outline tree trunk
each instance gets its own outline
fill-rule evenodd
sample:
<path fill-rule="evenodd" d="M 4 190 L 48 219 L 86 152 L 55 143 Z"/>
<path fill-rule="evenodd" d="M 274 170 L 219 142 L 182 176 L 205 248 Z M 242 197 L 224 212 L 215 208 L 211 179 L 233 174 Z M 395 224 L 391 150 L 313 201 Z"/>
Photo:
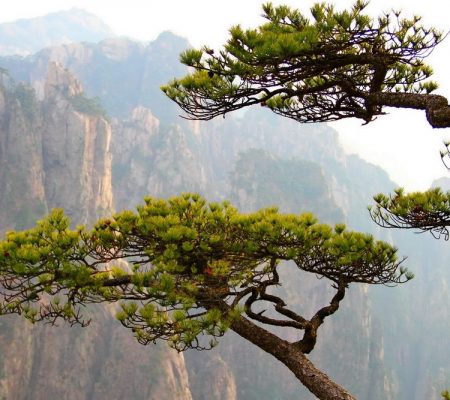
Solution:
<path fill-rule="evenodd" d="M 231 324 L 231 329 L 244 338 L 276 358 L 289 368 L 303 385 L 320 400 L 356 400 L 352 395 L 339 385 L 331 380 L 327 375 L 315 367 L 312 363 L 300 350 L 297 346 L 284 340 L 255 324 L 244 317 L 242 317 Z M 224 312 L 230 311 L 228 305 L 222 302 L 212 304 L 208 304 L 206 308 L 218 308 Z"/>

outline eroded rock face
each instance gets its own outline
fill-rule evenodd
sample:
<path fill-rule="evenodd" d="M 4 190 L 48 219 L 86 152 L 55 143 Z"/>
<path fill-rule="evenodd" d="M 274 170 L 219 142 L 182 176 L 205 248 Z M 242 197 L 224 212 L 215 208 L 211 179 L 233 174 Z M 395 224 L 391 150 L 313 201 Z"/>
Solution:
<path fill-rule="evenodd" d="M 22 85 L 11 86 L 6 79 L 6 83 L 0 86 L 0 211 L 0 230 L 3 231 L 16 227 L 22 228 L 30 224 L 35 216 L 40 216 L 47 210 L 47 206 L 43 182 L 44 178 L 42 138 L 42 118 L 38 111 L 38 106 L 32 90 Z"/>
<path fill-rule="evenodd" d="M 74 223 L 83 224 L 89 223 L 101 216 L 111 212 L 113 205 L 111 182 L 111 126 L 103 116 L 96 114 L 89 114 L 78 111 L 73 99 L 82 99 L 82 87 L 72 74 L 56 63 L 51 63 L 48 69 L 48 75 L 45 86 L 45 95 L 43 101 L 38 101 L 33 90 L 22 84 L 6 84 L 0 87 L 0 175 L 0 208 L 8 211 L 0 213 L 1 232 L 13 228 L 23 228 L 32 224 L 49 209 L 55 207 L 64 207 Z"/>
<path fill-rule="evenodd" d="M 84 101 L 81 84 L 72 75 L 59 64 L 52 62 L 48 70 L 48 76 L 45 87 L 45 99 L 43 105 L 44 120 L 42 130 L 43 153 L 45 176 L 44 184 L 47 202 L 52 207 L 63 207 L 71 218 L 77 223 L 90 223 L 98 218 L 111 212 L 113 208 L 113 202 L 111 182 L 111 154 L 110 150 L 111 134 L 111 127 L 108 121 L 102 116 L 94 113 L 90 115 L 87 108 L 84 113 L 78 110 L 80 106 L 74 101 Z"/>
<path fill-rule="evenodd" d="M 134 109 L 129 119 L 123 120 L 115 119 L 113 125 L 113 135 L 112 150 L 114 157 L 113 177 L 114 185 L 114 193 L 117 209 L 133 208 L 142 202 L 145 196 L 160 197 L 167 197 L 182 192 L 205 192 L 207 185 L 205 167 L 198 153 L 199 147 L 192 143 L 198 140 L 191 133 L 181 130 L 179 126 L 162 127 L 159 120 L 152 113 L 149 109 L 141 106 Z"/>
<path fill-rule="evenodd" d="M 219 354 L 215 353 L 212 357 L 207 357 L 198 369 L 190 370 L 190 379 L 192 390 L 195 395 L 195 400 L 208 400 L 212 399 L 219 400 L 234 400 L 238 399 L 236 383 L 234 374 L 229 365 L 223 360 Z"/>
<path fill-rule="evenodd" d="M 113 399 L 192 400 L 186 368 L 183 355 L 170 350 L 163 346 L 154 346 L 144 348 L 133 339 L 131 333 L 126 331 L 104 311 L 97 310 L 95 323 L 86 328 L 51 327 L 33 326 L 15 317 L 1 318 L 0 323 L 0 347 L 2 351 L 0 366 L 0 396 L 7 399 L 32 399 L 37 400 L 60 399 L 80 400 L 95 399 Z"/>
<path fill-rule="evenodd" d="M 23 85 L 15 85 L 6 76 L 0 90 L 0 226 L 2 232 L 8 229 L 29 227 L 51 207 L 62 207 L 75 224 L 91 224 L 99 217 L 113 212 L 113 197 L 111 183 L 111 125 L 104 117 L 83 107 L 92 103 L 85 102 L 80 82 L 58 62 L 48 65 L 48 75 L 45 82 L 43 99 L 39 102 L 32 89 Z M 113 316 L 115 310 L 98 307 L 95 313 L 96 324 L 84 329 L 80 328 L 33 326 L 17 317 L 0 318 L 0 398 L 13 399 L 108 399 L 117 398 L 166 400 L 173 399 L 192 400 L 183 356 L 162 346 L 145 349 L 135 341 L 131 333 L 123 329 Z"/>

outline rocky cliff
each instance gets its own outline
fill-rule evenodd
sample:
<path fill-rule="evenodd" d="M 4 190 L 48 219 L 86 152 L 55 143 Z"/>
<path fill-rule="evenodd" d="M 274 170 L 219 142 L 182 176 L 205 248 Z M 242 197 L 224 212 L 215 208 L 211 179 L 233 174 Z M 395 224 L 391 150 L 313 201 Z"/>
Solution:
<path fill-rule="evenodd" d="M 38 110 L 38 104 L 31 88 L 21 84 L 17 85 L 12 85 L 8 76 L 3 74 L 0 89 L 0 178 L 0 226 L 2 231 L 16 227 L 20 229 L 32 224 L 36 217 L 43 215 L 47 208 L 44 185 L 44 178 L 42 139 L 42 120 Z"/>
<path fill-rule="evenodd" d="M 111 127 L 108 121 L 94 108 L 90 108 L 90 101 L 83 97 L 83 91 L 78 81 L 66 70 L 59 64 L 51 62 L 44 88 L 42 141 L 43 145 L 43 159 L 45 175 L 45 191 L 48 204 L 52 207 L 64 207 L 69 216 L 78 223 L 87 223 L 112 212 L 113 205 L 111 181 Z"/>
<path fill-rule="evenodd" d="M 110 82 L 117 83 L 117 71 L 123 71 L 130 80 L 130 88 L 137 76 L 128 72 L 131 65 L 136 72 L 151 64 L 154 72 L 160 62 L 174 65 L 179 43 L 162 51 L 171 37 L 163 36 L 147 47 L 118 40 L 111 40 L 95 45 L 69 45 L 47 50 L 21 61 L 22 67 L 14 71 L 27 71 L 25 75 L 47 105 L 45 123 L 66 128 L 51 137 L 52 147 L 46 155 L 44 165 L 64 165 L 65 160 L 72 160 L 69 148 L 81 156 L 85 141 L 99 137 L 107 150 L 109 141 L 106 126 L 95 135 L 77 134 L 82 126 L 69 117 L 64 121 L 55 110 L 73 107 L 74 113 L 85 116 L 90 109 L 98 110 L 93 103 L 81 103 L 84 113 L 75 110 L 82 93 L 75 83 L 67 85 L 70 75 L 64 68 L 76 74 L 85 86 L 97 80 L 94 93 L 112 99 L 105 106 L 109 112 L 112 126 L 111 146 L 113 190 L 117 209 L 134 207 L 145 195 L 168 196 L 184 191 L 199 191 L 212 199 L 233 198 L 242 209 L 248 210 L 277 203 L 287 212 L 313 211 L 330 221 L 340 220 L 348 210 L 340 208 L 336 203 L 333 184 L 345 192 L 347 186 L 343 183 L 338 170 L 345 169 L 346 157 L 337 142 L 336 134 L 324 126 L 301 127 L 289 121 L 279 120 L 258 111 L 249 112 L 244 118 L 228 118 L 207 123 L 189 123 L 166 117 L 160 108 L 153 109 L 154 99 L 141 102 L 142 88 L 136 88 L 119 98 Z M 231 334 L 216 351 L 203 354 L 187 354 L 189 389 L 195 398 L 251 399 L 298 398 L 299 392 L 307 399 L 307 394 L 285 368 L 257 349 Z M 345 306 L 339 317 L 327 324 L 314 358 L 338 380 L 357 393 L 367 394 L 367 387 L 380 386 L 383 399 L 392 396 L 389 377 L 384 369 L 382 344 L 370 347 L 375 328 L 370 317 L 370 303 L 362 287 L 351 293 L 352 301 Z M 309 299 L 305 312 L 326 301 L 329 288 L 316 283 L 315 277 L 299 276 L 295 272 L 286 274 L 286 279 L 293 284 L 286 285 L 285 292 L 293 305 L 304 307 L 303 298 Z M 90 204 L 95 204 L 84 186 L 66 185 L 55 169 L 44 192 L 62 199 L 56 204 L 63 205 L 71 215 L 77 211 L 76 201 L 71 198 L 69 191 L 77 198 L 91 198 Z M 86 152 L 86 163 L 91 166 L 94 160 L 104 167 L 103 177 L 107 176 L 108 159 L 92 157 L 93 151 Z M 345 340 L 336 345 L 336 335 L 343 333 L 359 337 L 357 349 Z M 88 188 L 96 187 L 106 192 L 105 181 L 98 178 L 89 181 L 88 173 L 83 180 Z M 68 178 L 82 174 L 85 169 L 71 163 L 72 167 L 65 170 Z M 99 359 L 108 358 L 108 349 L 97 345 Z M 369 399 L 381 398 L 380 391 L 371 389 Z M 80 215 L 93 216 L 88 207 L 80 208 Z M 159 73 L 153 76 L 146 72 L 147 79 L 166 78 Z M 163 68 L 164 74 L 177 73 L 176 68 Z M 154 60 L 149 55 L 155 47 L 160 52 Z M 353 366 L 351 373 L 341 367 L 344 362 Z M 86 386 L 89 381 L 89 374 L 81 379 Z M 187 373 L 180 364 L 180 377 Z M 96 112 L 94 117 L 102 119 L 102 112 Z M 358 308 L 350 308 L 349 304 L 360 304 Z M 209 381 L 215 385 L 205 384 L 205 374 Z M 141 398 L 149 398 L 143 389 Z M 168 383 L 166 390 L 174 390 Z M 386 388 L 379 382 L 388 382 Z"/>
<path fill-rule="evenodd" d="M 187 373 L 183 356 L 173 352 L 169 353 L 166 347 L 154 346 L 152 350 L 143 352 L 141 346 L 113 320 L 111 314 L 96 310 L 96 323 L 87 328 L 49 327 L 35 327 L 12 318 L 3 318 L 0 322 L 0 346 L 2 350 L 2 357 L 0 363 L 0 398 L 44 400 L 51 399 L 68 399 L 72 400 L 125 398 L 134 399 L 169 400 L 175 399 L 192 400 Z"/>
<path fill-rule="evenodd" d="M 113 208 L 111 181 L 111 154 L 110 150 L 111 126 L 103 116 L 96 114 L 88 114 L 79 111 L 74 101 L 82 96 L 81 84 L 66 70 L 59 64 L 51 63 L 45 83 L 44 99 L 40 101 L 36 98 L 34 90 L 23 84 L 15 84 L 4 74 L 3 79 L 4 83 L 0 88 L 0 121 L 2 129 L 0 139 L 0 182 L 2 194 L 0 204 L 3 210 L 9 210 L 0 214 L 0 223 L 3 231 L 13 227 L 22 228 L 32 223 L 48 209 L 56 207 L 64 207 L 75 223 L 84 224 L 111 212 Z"/>
<path fill-rule="evenodd" d="M 112 143 L 112 150 L 114 154 L 113 176 L 115 197 L 117 209 L 132 208 L 143 201 L 143 196 L 165 197 L 185 191 L 206 193 L 208 184 L 205 169 L 195 144 L 199 140 L 190 132 L 185 132 L 177 125 L 163 125 L 152 113 L 150 109 L 140 106 L 132 110 L 130 117 L 124 120 L 114 119 L 113 124 L 114 135 Z"/>
<path fill-rule="evenodd" d="M 113 207 L 111 152 L 111 126 L 95 103 L 84 96 L 82 87 L 78 80 L 60 64 L 52 62 L 47 69 L 42 100 L 38 100 L 33 89 L 25 84 L 16 84 L 4 73 L 0 91 L 0 211 L 0 226 L 2 231 L 13 228 L 20 229 L 30 226 L 50 208 L 61 207 L 70 215 L 74 224 L 90 224 L 101 216 L 112 213 Z M 0 365 L 0 399 L 92 399 L 121 398 L 144 399 L 192 399 L 184 357 L 161 346 L 145 352 L 113 318 L 114 309 L 98 308 L 94 310 L 96 323 L 86 329 L 81 328 L 32 326 L 16 318 L 1 318 L 0 323 L 0 346 L 2 354 Z"/>

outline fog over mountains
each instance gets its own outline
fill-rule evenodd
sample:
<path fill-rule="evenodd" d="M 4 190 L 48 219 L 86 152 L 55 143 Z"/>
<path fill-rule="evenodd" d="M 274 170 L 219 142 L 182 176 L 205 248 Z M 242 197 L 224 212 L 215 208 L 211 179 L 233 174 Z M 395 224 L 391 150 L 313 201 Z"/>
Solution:
<path fill-rule="evenodd" d="M 372 223 L 366 209 L 374 193 L 391 191 L 395 186 L 383 170 L 343 151 L 336 132 L 325 124 L 301 125 L 258 109 L 208 122 L 193 122 L 178 118 L 179 110 L 158 90 L 162 83 L 187 71 L 178 61 L 178 54 L 190 45 L 187 40 L 165 31 L 154 42 L 144 43 L 114 36 L 110 29 L 95 17 L 78 9 L 0 26 L 0 231 L 28 228 L 53 207 L 63 207 L 75 223 L 91 224 L 99 217 L 127 208 L 134 208 L 146 195 L 166 197 L 185 191 L 199 192 L 211 200 L 229 199 L 245 212 L 276 204 L 285 212 L 313 211 L 323 222 L 346 222 L 351 228 L 374 232 L 377 237 L 394 242 L 408 258 L 408 268 L 417 275 L 412 282 L 397 288 L 353 286 L 338 312 L 325 323 L 311 358 L 322 369 L 362 400 L 438 398 L 440 391 L 450 386 L 450 344 L 448 340 L 450 299 L 446 244 L 423 235 L 382 230 Z M 32 326 L 16 317 L 0 317 L 0 398 L 13 399 L 196 399 L 200 400 L 305 399 L 312 398 L 281 364 L 231 332 L 224 337 L 216 350 L 179 354 L 163 345 L 143 347 L 114 318 L 114 307 L 95 307 L 97 322 L 86 328 Z M 313 276 L 285 273 L 283 290 L 292 305 L 306 313 L 326 301 L 329 288 Z"/>
<path fill-rule="evenodd" d="M 40 50 L 44 47 L 66 43 L 81 42 L 97 42 L 104 39 L 115 36 L 109 27 L 102 21 L 94 15 L 80 9 L 70 9 L 72 10 L 52 13 L 44 16 L 31 19 L 22 19 L 15 22 L 0 24 L 0 35 L 1 39 L 0 48 L 0 55 L 28 55 Z"/>

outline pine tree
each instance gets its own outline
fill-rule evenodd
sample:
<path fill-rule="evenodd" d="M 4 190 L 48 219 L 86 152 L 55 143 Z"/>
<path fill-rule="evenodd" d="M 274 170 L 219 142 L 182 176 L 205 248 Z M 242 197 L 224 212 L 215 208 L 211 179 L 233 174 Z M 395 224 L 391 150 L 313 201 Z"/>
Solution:
<path fill-rule="evenodd" d="M 403 18 L 400 12 L 392 11 L 374 19 L 363 12 L 369 1 L 357 0 L 350 10 L 336 11 L 332 4 L 317 3 L 311 9 L 312 19 L 308 18 L 299 11 L 285 6 L 274 7 L 270 2 L 262 6 L 267 22 L 256 29 L 243 29 L 240 25 L 230 28 L 230 37 L 223 49 L 217 52 L 207 48 L 186 50 L 181 56 L 181 62 L 192 68 L 193 72 L 162 87 L 163 91 L 186 112 L 186 118 L 207 120 L 241 108 L 258 104 L 280 115 L 302 122 L 323 122 L 355 117 L 370 123 L 376 116 L 383 115 L 385 107 L 407 108 L 425 110 L 428 122 L 435 128 L 450 127 L 450 109 L 446 97 L 431 94 L 437 87 L 436 83 L 428 79 L 434 71 L 423 61 L 443 39 L 442 33 L 435 29 L 424 27 L 417 16 L 410 19 Z"/>
<path fill-rule="evenodd" d="M 354 399 L 347 391 L 332 381 L 304 356 L 314 350 L 319 329 L 327 317 L 337 311 L 351 283 L 394 285 L 408 281 L 413 276 L 403 266 L 395 248 L 366 234 L 349 231 L 342 225 L 330 226 L 318 223 L 311 214 L 294 215 L 282 214 L 271 208 L 243 215 L 228 203 L 208 203 L 198 195 L 186 194 L 168 200 L 148 199 L 135 212 L 125 211 L 100 221 L 89 231 L 82 227 L 71 230 L 62 210 L 56 210 L 30 230 L 19 232 L 9 232 L 0 246 L 0 314 L 20 314 L 32 322 L 43 321 L 53 323 L 61 319 L 71 324 L 88 325 L 89 317 L 83 314 L 86 304 L 120 302 L 121 309 L 116 316 L 122 325 L 131 330 L 140 343 L 147 344 L 162 340 L 178 351 L 189 349 L 210 349 L 230 329 L 284 363 L 306 387 L 320 399 Z M 295 268 L 328 280 L 335 291 L 329 303 L 318 309 L 310 319 L 298 314 L 274 289 L 282 284 L 279 271 L 286 268 Z M 271 331 L 272 327 L 298 331 L 298 338 L 290 343 Z"/>

